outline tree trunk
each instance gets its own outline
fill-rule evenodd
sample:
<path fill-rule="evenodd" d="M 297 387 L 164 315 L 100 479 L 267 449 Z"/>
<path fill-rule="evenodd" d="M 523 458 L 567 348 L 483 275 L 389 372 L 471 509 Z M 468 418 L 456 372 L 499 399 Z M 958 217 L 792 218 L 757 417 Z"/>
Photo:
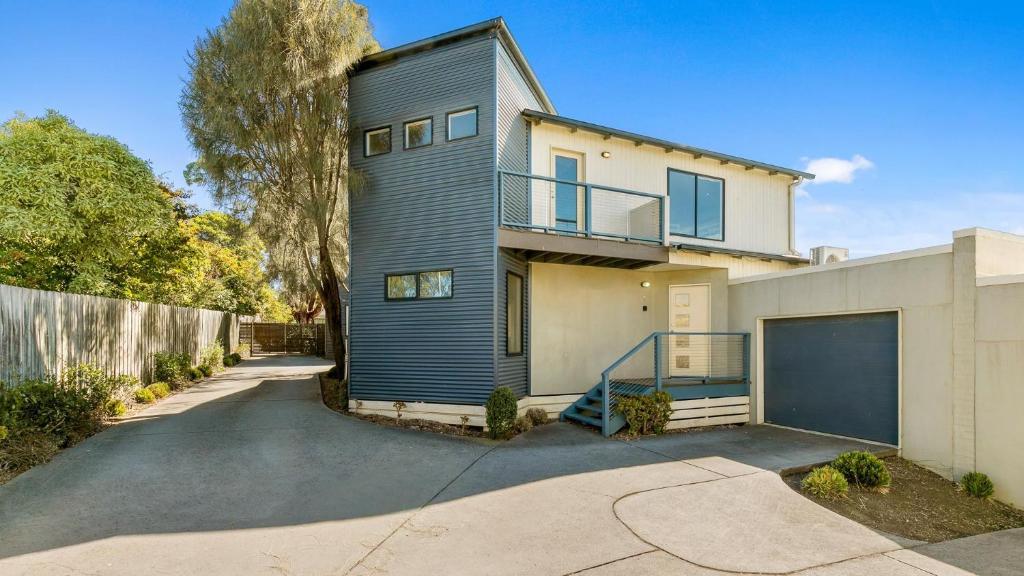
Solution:
<path fill-rule="evenodd" d="M 323 304 L 325 312 L 325 320 L 331 335 L 335 362 L 339 379 L 343 379 L 345 375 L 345 356 L 346 352 L 342 322 L 342 310 L 340 294 L 340 282 L 327 246 L 321 244 L 319 250 L 320 264 L 319 268 L 323 293 Z"/>

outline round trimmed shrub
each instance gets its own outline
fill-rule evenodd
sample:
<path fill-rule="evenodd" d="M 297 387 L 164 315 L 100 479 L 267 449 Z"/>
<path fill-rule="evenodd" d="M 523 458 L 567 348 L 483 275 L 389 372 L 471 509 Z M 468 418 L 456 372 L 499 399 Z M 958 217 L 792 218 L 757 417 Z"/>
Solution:
<path fill-rule="evenodd" d="M 514 393 L 510 388 L 503 386 L 495 389 L 490 395 L 485 405 L 487 427 L 492 438 L 507 438 L 513 432 L 518 410 L 517 401 Z"/>
<path fill-rule="evenodd" d="M 525 414 L 518 417 L 515 422 L 515 430 L 517 434 L 526 432 L 533 428 L 533 421 Z"/>
<path fill-rule="evenodd" d="M 851 451 L 840 454 L 830 465 L 844 475 L 847 480 L 860 486 L 873 487 L 888 487 L 891 483 L 891 475 L 884 462 L 871 453 L 864 451 Z"/>
<path fill-rule="evenodd" d="M 213 374 L 213 368 L 208 365 L 204 364 L 197 367 L 203 376 L 208 377 Z"/>
<path fill-rule="evenodd" d="M 535 426 L 542 425 L 548 422 L 548 417 L 547 412 L 543 409 L 538 407 L 528 408 L 525 414 Z"/>
<path fill-rule="evenodd" d="M 966 474 L 961 478 L 960 485 L 969 495 L 979 498 L 988 498 L 992 496 L 994 492 L 994 486 L 992 481 L 986 474 L 974 471 Z"/>
<path fill-rule="evenodd" d="M 204 376 L 202 371 L 197 367 L 190 367 L 189 370 L 189 379 L 193 381 L 200 380 Z"/>
<path fill-rule="evenodd" d="M 135 401 L 139 403 L 146 404 L 152 403 L 156 401 L 156 398 L 152 391 L 147 388 L 141 388 L 136 390 L 134 396 Z"/>
<path fill-rule="evenodd" d="M 845 476 L 833 467 L 826 465 L 813 470 L 802 480 L 801 485 L 802 490 L 816 497 L 827 500 L 834 500 L 847 496 L 849 485 Z"/>
<path fill-rule="evenodd" d="M 118 417 L 122 416 L 127 412 L 127 408 L 124 402 L 119 399 L 109 399 L 105 405 L 105 411 L 108 417 Z"/>
<path fill-rule="evenodd" d="M 156 382 L 145 387 L 152 392 L 155 398 L 159 399 L 163 398 L 167 396 L 171 393 L 171 389 L 169 385 L 165 382 Z"/>

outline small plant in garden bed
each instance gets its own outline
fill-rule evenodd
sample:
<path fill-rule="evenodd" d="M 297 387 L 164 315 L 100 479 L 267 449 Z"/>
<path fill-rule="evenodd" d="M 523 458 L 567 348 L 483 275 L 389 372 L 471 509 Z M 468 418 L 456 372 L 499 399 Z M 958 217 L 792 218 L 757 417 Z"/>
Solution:
<path fill-rule="evenodd" d="M 989 477 L 982 473 L 974 471 L 966 474 L 961 478 L 960 485 L 965 492 L 973 497 L 985 499 L 991 497 L 994 492 L 994 487 L 993 483 Z"/>
<path fill-rule="evenodd" d="M 197 367 L 189 367 L 189 379 L 192 381 L 196 381 L 202 379 L 204 376 L 203 372 Z"/>
<path fill-rule="evenodd" d="M 485 405 L 486 421 L 489 432 L 492 438 L 508 438 L 514 431 L 518 408 L 517 401 L 514 393 L 509 387 L 501 386 L 492 391 Z"/>
<path fill-rule="evenodd" d="M 171 389 L 169 385 L 165 382 L 154 382 L 145 388 L 153 394 L 156 399 L 161 399 L 167 396 L 171 393 Z"/>
<path fill-rule="evenodd" d="M 859 486 L 872 487 L 884 489 L 891 485 L 891 475 L 884 462 L 874 455 L 866 451 L 850 451 L 840 454 L 832 463 L 832 467 L 844 475 L 847 480 Z"/>
<path fill-rule="evenodd" d="M 212 367 L 204 364 L 197 367 L 197 368 L 204 377 L 208 377 L 212 375 L 214 371 Z"/>
<path fill-rule="evenodd" d="M 401 401 L 395 401 L 393 404 L 394 410 L 395 408 L 396 414 L 395 419 L 396 423 L 401 419 L 402 415 L 402 410 L 406 408 L 405 402 Z"/>
<path fill-rule="evenodd" d="M 135 401 L 141 404 L 147 404 L 152 403 L 156 401 L 156 397 L 152 391 L 147 388 L 141 388 L 135 391 L 134 396 Z"/>
<path fill-rule="evenodd" d="M 154 353 L 153 356 L 154 367 L 153 372 L 153 377 L 155 381 L 167 382 L 175 386 L 187 380 L 191 363 L 191 359 L 189 354 L 164 351 Z"/>
<path fill-rule="evenodd" d="M 127 412 L 127 407 L 123 400 L 111 398 L 113 399 L 108 400 L 105 406 L 105 411 L 108 417 L 119 417 L 125 415 Z"/>
<path fill-rule="evenodd" d="M 619 398 L 616 407 L 625 419 L 627 423 L 629 435 L 662 434 L 671 416 L 671 404 L 672 398 L 670 394 L 664 391 L 657 391 L 651 394 L 640 396 L 626 396 Z"/>
<path fill-rule="evenodd" d="M 205 366 L 209 367 L 211 373 L 217 372 L 224 366 L 223 362 L 224 356 L 224 346 L 219 338 L 216 341 L 205 347 L 200 352 L 200 366 Z"/>
<path fill-rule="evenodd" d="M 845 477 L 841 472 L 830 466 L 826 465 L 812 470 L 803 480 L 801 484 L 802 490 L 824 500 L 835 500 L 846 496 L 850 487 Z"/>

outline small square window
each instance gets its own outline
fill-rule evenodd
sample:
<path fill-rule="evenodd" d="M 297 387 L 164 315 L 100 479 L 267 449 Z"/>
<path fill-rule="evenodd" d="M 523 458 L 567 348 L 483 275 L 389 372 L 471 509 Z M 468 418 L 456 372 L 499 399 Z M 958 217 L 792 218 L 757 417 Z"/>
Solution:
<path fill-rule="evenodd" d="M 478 132 L 478 127 L 477 108 L 473 108 L 454 112 L 447 113 L 447 139 L 450 141 L 476 136 Z"/>
<path fill-rule="evenodd" d="M 388 300 L 394 300 L 411 299 L 416 298 L 417 292 L 417 278 L 415 274 L 404 274 L 402 275 L 388 275 L 386 278 L 386 295 Z"/>
<path fill-rule="evenodd" d="M 388 153 L 391 151 L 391 127 L 384 127 L 366 131 L 364 137 L 364 156 L 368 157 Z"/>
<path fill-rule="evenodd" d="M 686 369 L 690 368 L 690 357 L 687 355 L 677 355 L 675 358 L 675 367 L 678 369 Z"/>
<path fill-rule="evenodd" d="M 419 298 L 450 298 L 452 295 L 452 270 L 438 270 L 440 271 L 419 272 Z"/>
<path fill-rule="evenodd" d="M 404 148 L 409 149 L 432 145 L 432 117 L 408 122 L 404 123 Z"/>

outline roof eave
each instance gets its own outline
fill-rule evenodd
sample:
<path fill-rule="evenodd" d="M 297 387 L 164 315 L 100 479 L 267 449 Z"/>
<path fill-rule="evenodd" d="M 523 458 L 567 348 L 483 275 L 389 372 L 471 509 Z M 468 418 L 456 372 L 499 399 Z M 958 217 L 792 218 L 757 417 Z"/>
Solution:
<path fill-rule="evenodd" d="M 524 110 L 522 115 L 540 122 L 548 122 L 567 127 L 580 129 L 605 136 L 618 138 L 665 149 L 667 151 L 678 151 L 690 154 L 696 158 L 706 157 L 718 160 L 723 164 L 735 164 L 751 169 L 758 169 L 766 171 L 771 175 L 780 174 L 788 175 L 794 178 L 802 178 L 808 180 L 814 179 L 814 174 L 708 150 L 637 134 L 535 110 Z"/>

